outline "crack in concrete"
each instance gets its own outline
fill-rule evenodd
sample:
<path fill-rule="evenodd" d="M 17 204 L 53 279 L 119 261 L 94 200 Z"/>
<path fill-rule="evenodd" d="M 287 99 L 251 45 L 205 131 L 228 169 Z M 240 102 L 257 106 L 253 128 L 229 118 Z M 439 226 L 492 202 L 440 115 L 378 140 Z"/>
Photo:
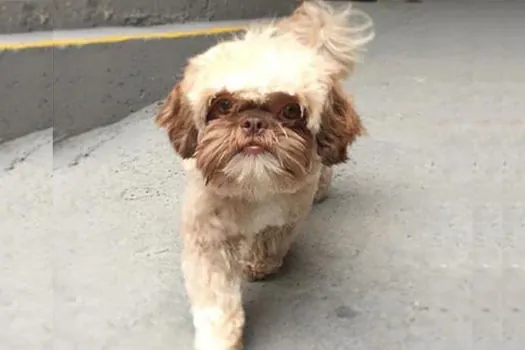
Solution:
<path fill-rule="evenodd" d="M 51 143 L 50 141 L 45 141 L 47 142 L 40 143 L 30 148 L 29 150 L 22 152 L 22 154 L 16 157 L 10 162 L 8 166 L 4 168 L 4 171 L 9 172 L 13 171 L 14 170 L 19 166 L 25 162 L 32 154 L 41 148 Z"/>
<path fill-rule="evenodd" d="M 99 141 L 93 145 L 89 146 L 86 151 L 80 153 L 75 156 L 72 161 L 68 163 L 67 167 L 70 168 L 74 167 L 78 165 L 82 162 L 83 159 L 85 159 L 89 158 L 91 154 L 101 147 L 101 146 L 117 137 L 119 133 L 116 133 L 105 139 Z"/>

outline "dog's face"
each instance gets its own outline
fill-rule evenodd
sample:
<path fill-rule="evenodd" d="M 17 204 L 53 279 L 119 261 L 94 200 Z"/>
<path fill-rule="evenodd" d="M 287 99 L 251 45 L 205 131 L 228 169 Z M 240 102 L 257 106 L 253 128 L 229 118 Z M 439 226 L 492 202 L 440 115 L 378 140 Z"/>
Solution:
<path fill-rule="evenodd" d="M 290 37 L 275 38 L 270 36 L 260 36 L 254 39 L 248 38 L 219 44 L 190 61 L 183 78 L 174 88 L 166 100 L 157 117 L 157 122 L 166 129 L 175 150 L 184 158 L 195 158 L 197 167 L 201 172 L 207 184 L 211 186 L 267 186 L 268 190 L 285 188 L 300 182 L 309 174 L 314 164 L 321 162 L 329 166 L 347 160 L 347 147 L 363 130 L 359 118 L 335 78 L 329 62 L 324 61 L 315 51 L 304 47 Z"/>
<path fill-rule="evenodd" d="M 242 95 L 225 91 L 219 93 L 212 98 L 206 113 L 205 127 L 195 150 L 197 166 L 202 172 L 207 182 L 215 182 L 233 178 L 239 182 L 252 180 L 268 182 L 276 182 L 283 177 L 299 180 L 306 176 L 311 167 L 314 147 L 313 135 L 307 127 L 307 114 L 297 97 L 283 92 L 273 92 L 266 95 L 261 100 L 247 98 Z"/>

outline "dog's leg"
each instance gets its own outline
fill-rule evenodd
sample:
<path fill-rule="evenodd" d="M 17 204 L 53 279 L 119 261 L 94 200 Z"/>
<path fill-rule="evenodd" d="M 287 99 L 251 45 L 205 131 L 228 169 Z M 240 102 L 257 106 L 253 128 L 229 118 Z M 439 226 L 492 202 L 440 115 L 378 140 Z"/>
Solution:
<path fill-rule="evenodd" d="M 319 203 L 323 201 L 328 196 L 328 192 L 330 188 L 332 180 L 333 172 L 333 171 L 332 167 L 327 166 L 323 166 L 323 169 L 322 169 L 318 187 L 317 191 L 314 198 L 314 203 Z"/>
<path fill-rule="evenodd" d="M 294 226 L 287 226 L 283 227 L 271 227 L 266 229 L 255 236 L 253 241 L 244 255 L 243 264 L 243 270 L 245 278 L 252 281 L 256 281 L 261 280 L 277 272 L 280 268 L 287 253 L 297 234 L 298 229 Z"/>
<path fill-rule="evenodd" d="M 187 291 L 190 299 L 195 330 L 195 350 L 242 350 L 242 336 L 244 324 L 244 311 L 242 306 L 241 279 L 239 269 L 235 262 L 232 249 L 228 244 L 214 242 L 214 244 L 198 242 L 193 240 L 186 240 L 183 252 L 183 269 Z"/>

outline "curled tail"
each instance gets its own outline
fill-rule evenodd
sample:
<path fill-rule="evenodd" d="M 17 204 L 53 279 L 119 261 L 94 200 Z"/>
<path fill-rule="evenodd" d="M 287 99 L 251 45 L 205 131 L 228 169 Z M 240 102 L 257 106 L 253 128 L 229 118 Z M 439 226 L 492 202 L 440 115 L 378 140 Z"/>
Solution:
<path fill-rule="evenodd" d="M 346 77 L 352 70 L 359 57 L 359 53 L 363 50 L 365 45 L 375 37 L 372 19 L 365 12 L 352 8 L 351 4 L 341 8 L 337 8 L 321 0 L 306 0 L 290 16 L 280 20 L 276 24 L 279 29 L 294 34 L 299 41 L 303 44 L 317 49 L 325 58 L 333 61 L 337 68 L 337 76 Z"/>

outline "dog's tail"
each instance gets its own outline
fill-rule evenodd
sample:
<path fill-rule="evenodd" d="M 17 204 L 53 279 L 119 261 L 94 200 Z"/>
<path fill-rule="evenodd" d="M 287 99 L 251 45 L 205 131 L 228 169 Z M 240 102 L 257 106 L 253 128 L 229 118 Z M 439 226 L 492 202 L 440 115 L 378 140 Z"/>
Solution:
<path fill-rule="evenodd" d="M 346 77 L 352 70 L 355 64 L 359 59 L 359 53 L 363 50 L 365 45 L 374 38 L 374 27 L 372 19 L 365 13 L 348 5 L 343 8 L 336 8 L 321 0 L 306 0 L 293 12 L 291 16 L 283 19 L 276 23 L 280 29 L 294 34 L 301 43 L 317 49 L 323 55 L 334 62 L 337 68 L 337 76 Z"/>

